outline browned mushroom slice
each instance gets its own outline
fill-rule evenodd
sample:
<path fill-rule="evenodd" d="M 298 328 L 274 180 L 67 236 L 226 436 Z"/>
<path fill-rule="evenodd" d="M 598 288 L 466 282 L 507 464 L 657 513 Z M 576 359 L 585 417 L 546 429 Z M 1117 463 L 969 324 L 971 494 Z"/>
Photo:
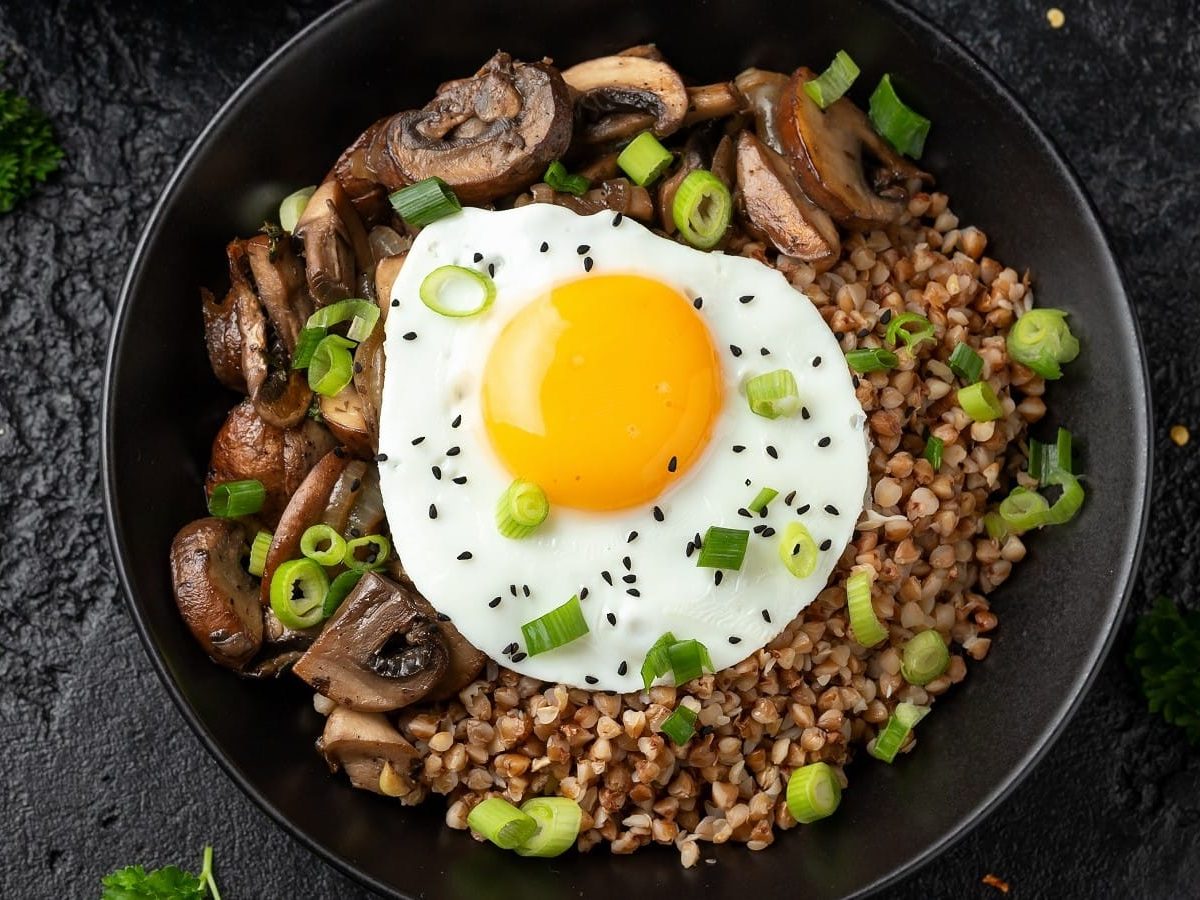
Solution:
<path fill-rule="evenodd" d="M 687 147 L 681 155 L 678 165 L 674 172 L 658 185 L 658 205 L 660 225 L 668 235 L 672 235 L 677 231 L 673 214 L 673 203 L 679 186 L 686 177 L 694 171 L 703 168 L 704 161 L 698 150 L 693 147 Z"/>
<path fill-rule="evenodd" d="M 303 240 L 306 274 L 309 290 L 319 307 L 356 295 L 358 284 L 356 274 L 359 269 L 368 270 L 373 263 L 366 231 L 359 216 L 338 181 L 330 179 L 320 185 L 310 199 L 297 223 L 294 234 Z"/>
<path fill-rule="evenodd" d="M 298 336 L 312 312 L 312 303 L 307 293 L 303 266 L 292 250 L 290 238 L 284 233 L 271 236 L 264 234 L 253 237 L 245 242 L 245 251 L 258 296 L 272 324 L 290 355 L 294 352 Z"/>
<path fill-rule="evenodd" d="M 395 280 L 398 276 L 408 255 L 407 251 L 397 255 L 381 258 L 375 268 L 375 281 L 377 301 L 381 310 L 381 323 L 386 322 L 386 318 L 391 307 L 390 303 L 392 290 Z M 377 331 L 383 333 L 383 328 L 378 326 Z"/>
<path fill-rule="evenodd" d="M 404 184 L 403 176 L 398 172 L 388 147 L 387 136 L 390 117 L 385 117 L 372 125 L 340 156 L 327 178 L 336 178 L 364 223 L 373 224 L 385 218 L 390 212 L 385 186 L 399 187 Z"/>
<path fill-rule="evenodd" d="M 623 177 L 602 182 L 578 197 L 566 192 L 558 192 L 544 184 L 535 184 L 527 195 L 517 199 L 516 206 L 522 206 L 531 203 L 552 203 L 569 209 L 581 215 L 588 215 L 606 210 L 622 213 L 640 221 L 648 221 L 653 217 L 654 207 L 649 193 L 645 188 L 634 185 Z"/>
<path fill-rule="evenodd" d="M 632 46 L 618 52 L 616 56 L 626 56 L 639 57 L 659 61 L 664 61 L 664 57 L 655 43 L 647 43 Z"/>
<path fill-rule="evenodd" d="M 358 345 L 354 357 L 353 386 L 357 393 L 367 437 L 365 455 L 373 456 L 378 448 L 379 426 L 385 368 L 384 343 L 384 329 L 381 325 L 376 327 L 370 336 Z M 390 305 L 386 299 L 381 304 L 386 307 Z"/>
<path fill-rule="evenodd" d="M 201 289 L 202 307 L 206 345 L 211 366 L 218 380 L 226 387 L 244 393 L 247 389 L 242 366 L 242 352 L 241 333 L 237 316 L 237 289 L 232 289 L 219 301 L 208 289 Z"/>
<path fill-rule="evenodd" d="M 802 88 L 816 75 L 806 68 L 800 68 L 792 76 L 779 97 L 778 124 L 782 145 L 790 157 L 791 164 L 808 196 L 842 224 L 854 228 L 883 227 L 898 222 L 906 210 L 904 182 L 912 179 L 931 180 L 928 175 L 895 152 L 874 130 L 867 116 L 845 96 L 822 111 Z M 872 186 L 865 171 L 865 152 L 879 162 L 880 166 Z"/>
<path fill-rule="evenodd" d="M 238 521 L 205 517 L 184 527 L 173 540 L 170 559 L 175 598 L 182 617 L 196 639 L 215 662 L 232 669 L 240 669 L 257 653 L 263 638 L 263 618 L 256 585 L 242 563 L 248 548 L 246 531 Z"/>
<path fill-rule="evenodd" d="M 399 232 L 388 226 L 379 226 L 372 228 L 368 235 L 368 242 L 373 262 L 377 264 L 386 258 L 406 254 L 413 244 L 414 238 L 409 234 Z"/>
<path fill-rule="evenodd" d="M 784 153 L 777 122 L 780 97 L 788 83 L 788 76 L 782 73 L 753 68 L 744 71 L 737 76 L 734 83 L 736 89 L 744 99 L 745 104 L 754 115 L 758 138 L 770 148 L 778 153 Z"/>
<path fill-rule="evenodd" d="M 486 655 L 470 644 L 450 621 L 441 621 L 440 627 L 448 649 L 449 659 L 446 672 L 428 697 L 429 700 L 436 701 L 452 698 L 474 681 L 487 661 Z"/>
<path fill-rule="evenodd" d="M 540 177 L 549 163 L 566 152 L 572 132 L 572 107 L 569 92 L 559 72 L 547 64 L 514 62 L 507 53 L 498 52 L 472 77 L 442 84 L 433 100 L 420 110 L 398 114 L 387 125 L 388 145 L 397 170 L 406 183 L 437 175 L 446 181 L 463 202 L 481 204 L 522 189 Z M 402 186 L 385 182 L 389 189 Z"/>
<path fill-rule="evenodd" d="M 562 76 L 576 97 L 577 108 L 593 122 L 584 129 L 584 141 L 591 143 L 622 139 L 650 126 L 658 137 L 668 136 L 680 128 L 688 111 L 688 94 L 681 78 L 673 68 L 660 60 L 638 55 L 598 57 L 564 70 Z M 620 127 L 605 126 L 604 121 L 618 115 Z"/>
<path fill-rule="evenodd" d="M 749 230 L 757 237 L 768 239 L 781 253 L 812 263 L 820 268 L 829 266 L 836 260 L 840 251 L 840 241 L 836 227 L 828 215 L 805 196 L 785 160 L 749 132 L 742 132 L 737 139 L 737 182 L 741 203 L 748 221 Z"/>
<path fill-rule="evenodd" d="M 721 82 L 708 85 L 687 88 L 688 104 L 684 125 L 689 125 L 708 120 L 730 116 L 742 110 L 745 104 L 731 82 Z"/>
<path fill-rule="evenodd" d="M 245 400 L 231 411 L 213 441 L 206 485 L 208 492 L 218 483 L 256 478 L 265 486 L 266 498 L 257 518 L 265 527 L 273 529 L 292 495 L 299 487 L 318 460 L 331 450 L 335 443 L 328 430 L 318 423 L 308 419 L 296 428 L 282 429 L 264 422 L 251 401 Z"/>
<path fill-rule="evenodd" d="M 381 713 L 362 712 L 337 705 L 328 716 L 323 733 L 317 745 L 333 772 L 343 769 L 355 787 L 383 794 L 393 795 L 386 784 L 380 785 L 385 763 L 397 774 L 406 776 L 418 754 L 416 748 L 401 735 Z"/>
<path fill-rule="evenodd" d="M 448 665 L 448 651 L 436 617 L 428 614 L 429 607 L 422 598 L 377 573 L 367 572 L 325 626 L 319 637 L 294 667 L 292 671 L 317 691 L 343 706 L 366 712 L 383 712 L 400 708 L 426 697 L 443 676 Z"/>
<path fill-rule="evenodd" d="M 321 415 L 326 425 L 336 438 L 342 442 L 350 452 L 360 456 L 373 456 L 375 451 L 371 428 L 368 425 L 359 393 L 354 385 L 350 384 L 333 397 L 321 396 L 319 402 Z"/>

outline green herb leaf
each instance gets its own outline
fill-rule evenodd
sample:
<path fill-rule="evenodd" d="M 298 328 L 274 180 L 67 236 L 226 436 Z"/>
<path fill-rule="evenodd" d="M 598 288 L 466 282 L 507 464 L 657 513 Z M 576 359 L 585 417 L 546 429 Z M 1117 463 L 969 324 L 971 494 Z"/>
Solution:
<path fill-rule="evenodd" d="M 1140 682 L 1151 712 L 1161 714 L 1166 721 L 1183 729 L 1191 743 L 1200 745 L 1200 612 L 1182 612 L 1175 603 L 1161 596 L 1151 611 L 1138 620 L 1128 661 Z"/>
<path fill-rule="evenodd" d="M 29 195 L 40 182 L 59 167 L 63 152 L 54 139 L 49 121 L 41 111 L 30 105 L 27 99 L 9 90 L 0 90 L 0 213 L 10 212 L 17 203 Z"/>
<path fill-rule="evenodd" d="M 102 878 L 103 891 L 100 900 L 222 900 L 212 873 L 212 847 L 204 847 L 201 874 L 194 875 L 175 866 L 169 866 L 148 872 L 141 865 L 122 868 Z"/>

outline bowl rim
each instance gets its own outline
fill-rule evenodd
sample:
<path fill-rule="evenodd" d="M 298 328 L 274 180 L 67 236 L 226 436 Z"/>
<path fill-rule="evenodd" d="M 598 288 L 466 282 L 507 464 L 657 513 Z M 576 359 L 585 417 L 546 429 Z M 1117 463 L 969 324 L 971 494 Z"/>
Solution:
<path fill-rule="evenodd" d="M 899 0 L 869 0 L 893 18 L 897 25 L 918 32 L 922 38 L 944 44 L 951 52 L 953 65 L 969 70 L 1005 103 L 1049 158 L 1058 176 L 1078 198 L 1085 225 L 1094 230 L 1128 313 L 1141 382 L 1135 397 L 1142 410 L 1130 422 L 1146 453 L 1134 465 L 1136 505 L 1128 522 L 1137 529 L 1133 545 L 1122 560 L 1120 582 L 1107 607 L 1104 639 L 1091 647 L 1084 676 L 1069 687 L 1073 694 L 1049 727 L 1036 736 L 1019 762 L 956 824 L 923 850 L 850 896 L 869 896 L 910 876 L 956 844 L 990 815 L 1026 778 L 1056 742 L 1078 710 L 1112 648 L 1136 582 L 1148 524 L 1154 456 L 1153 421 L 1149 371 L 1142 329 L 1130 298 L 1123 268 L 1115 252 L 1106 226 L 1074 167 L 1009 86 L 959 40 Z M 357 0 L 342 0 L 291 36 L 246 77 L 212 115 L 181 158 L 160 193 L 138 240 L 114 311 L 106 357 L 102 390 L 100 463 L 106 531 L 125 605 L 154 669 L 178 711 L 210 755 L 236 786 L 291 837 L 351 880 L 384 896 L 409 897 L 403 890 L 378 879 L 299 829 L 237 768 L 185 698 L 140 613 L 126 562 L 126 541 L 117 518 L 115 472 L 112 464 L 115 375 L 123 349 L 130 299 L 147 265 L 146 248 L 160 229 L 164 212 L 214 131 L 238 107 L 255 84 L 355 5 Z"/>

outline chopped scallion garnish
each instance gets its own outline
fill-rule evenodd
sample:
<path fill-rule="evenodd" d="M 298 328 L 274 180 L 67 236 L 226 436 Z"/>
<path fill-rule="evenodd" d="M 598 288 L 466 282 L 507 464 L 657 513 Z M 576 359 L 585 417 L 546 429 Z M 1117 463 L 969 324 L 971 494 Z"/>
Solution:
<path fill-rule="evenodd" d="M 916 313 L 910 312 L 905 312 L 898 315 L 893 316 L 888 325 L 885 337 L 889 345 L 896 346 L 898 340 L 903 342 L 912 353 L 916 353 L 921 343 L 928 341 L 936 341 L 933 324 L 926 318 Z"/>
<path fill-rule="evenodd" d="M 941 676 L 949 666 L 950 656 L 946 643 L 936 630 L 928 630 L 917 634 L 905 644 L 902 653 L 901 673 L 905 680 L 914 685 L 923 686 Z"/>
<path fill-rule="evenodd" d="M 984 523 L 986 531 L 990 539 L 994 541 L 1001 542 L 1009 535 L 1009 529 L 1007 524 L 998 511 L 989 511 L 984 518 Z"/>
<path fill-rule="evenodd" d="M 942 439 L 936 436 L 930 435 L 927 440 L 923 455 L 925 459 L 929 462 L 935 474 L 940 470 L 943 459 L 944 443 Z"/>
<path fill-rule="evenodd" d="M 556 857 L 570 848 L 577 839 L 582 821 L 582 810 L 576 801 L 563 797 L 535 797 L 524 802 L 519 810 L 535 821 L 537 829 L 533 835 L 522 842 L 515 848 L 518 855 L 543 858 Z"/>
<path fill-rule="evenodd" d="M 1036 439 L 1030 439 L 1029 444 L 1028 470 L 1030 477 L 1044 484 L 1048 483 L 1047 478 L 1052 472 L 1061 471 L 1073 475 L 1073 441 L 1070 432 L 1063 428 L 1058 428 L 1055 443 L 1051 444 L 1042 442 Z"/>
<path fill-rule="evenodd" d="M 977 422 L 986 422 L 1000 418 L 1003 414 L 1003 408 L 999 399 L 990 385 L 987 381 L 980 381 L 957 390 L 957 397 L 958 403 L 971 419 Z"/>
<path fill-rule="evenodd" d="M 326 335 L 314 350 L 308 365 L 308 383 L 310 388 L 320 396 L 332 397 L 341 392 L 353 379 L 353 359 L 350 351 L 356 344 L 352 341 L 337 335 Z"/>
<path fill-rule="evenodd" d="M 677 745 L 682 746 L 694 736 L 697 713 L 687 706 L 680 705 L 659 725 L 659 730 L 666 735 Z"/>
<path fill-rule="evenodd" d="M 807 578 L 816 570 L 818 558 L 818 547 L 807 528 L 802 523 L 792 522 L 787 525 L 782 535 L 779 546 L 780 559 L 791 574 L 798 578 Z"/>
<path fill-rule="evenodd" d="M 346 543 L 343 564 L 350 570 L 361 572 L 377 570 L 383 568 L 391 556 L 391 544 L 387 537 L 377 534 L 372 534 L 353 539 Z"/>
<path fill-rule="evenodd" d="M 698 169 L 688 174 L 678 186 L 672 205 L 672 219 L 687 243 L 699 249 L 710 249 L 720 242 L 728 227 L 732 216 L 732 199 L 728 188 L 708 170 Z"/>
<path fill-rule="evenodd" d="M 264 485 L 256 479 L 249 479 L 221 483 L 214 486 L 208 499 L 208 510 L 211 515 L 224 518 L 234 518 L 259 512 L 265 500 L 266 494 Z"/>
<path fill-rule="evenodd" d="M 303 555 L 323 566 L 330 567 L 341 564 L 345 557 L 347 542 L 331 525 L 319 523 L 306 529 L 301 538 L 300 548 Z"/>
<path fill-rule="evenodd" d="M 333 579 L 325 598 L 322 611 L 323 618 L 327 619 L 335 613 L 343 601 L 356 586 L 364 573 L 360 571 L 349 570 L 343 572 Z"/>
<path fill-rule="evenodd" d="M 523 624 L 521 628 L 526 651 L 531 657 L 567 644 L 587 634 L 589 629 L 583 615 L 577 594 L 565 603 L 532 621 Z"/>
<path fill-rule="evenodd" d="M 840 805 L 841 787 L 835 771 L 826 762 L 816 762 L 795 769 L 787 781 L 786 804 L 793 817 L 801 824 L 808 824 L 832 815 Z"/>
<path fill-rule="evenodd" d="M 873 608 L 871 597 L 872 578 L 870 571 L 858 570 L 850 575 L 846 583 L 847 607 L 851 626 L 856 641 L 864 647 L 871 647 L 888 637 L 888 630 L 879 620 Z"/>
<path fill-rule="evenodd" d="M 298 190 L 284 198 L 279 207 L 279 223 L 281 228 L 288 233 L 293 233 L 300 217 L 317 187 L 313 185 Z"/>
<path fill-rule="evenodd" d="M 744 559 L 750 534 L 748 530 L 710 526 L 704 536 L 696 563 L 698 567 L 739 570 Z"/>
<path fill-rule="evenodd" d="M 544 182 L 555 191 L 564 192 L 579 196 L 585 193 L 590 188 L 590 182 L 585 176 L 569 173 L 561 161 L 556 160 L 550 163 L 543 177 Z"/>
<path fill-rule="evenodd" d="M 489 797 L 474 807 L 468 815 L 467 822 L 470 828 L 502 849 L 513 850 L 533 838 L 538 828 L 537 821 L 530 815 L 518 809 L 500 797 Z"/>
<path fill-rule="evenodd" d="M 762 513 L 767 507 L 770 502 L 778 495 L 778 491 L 769 487 L 764 487 L 758 491 L 755 497 L 747 507 L 747 511 L 757 514 Z"/>
<path fill-rule="evenodd" d="M 706 671 L 713 672 L 714 668 L 708 651 L 704 644 L 694 639 L 690 639 L 675 642 L 666 647 L 674 682 L 677 687 L 700 676 Z"/>
<path fill-rule="evenodd" d="M 1050 507 L 1048 501 L 1039 494 L 1018 486 L 1002 501 L 998 509 L 999 515 L 1010 531 L 1019 534 L 1044 525 L 1044 517 Z"/>
<path fill-rule="evenodd" d="M 461 211 L 461 204 L 451 188 L 440 178 L 432 176 L 400 189 L 390 195 L 389 200 L 394 210 L 407 224 L 418 227 L 422 227 L 447 216 Z"/>
<path fill-rule="evenodd" d="M 641 668 L 641 674 L 645 688 L 649 689 L 655 679 L 670 671 L 670 660 L 666 649 L 676 641 L 672 633 L 668 632 L 660 637 L 649 650 Z"/>
<path fill-rule="evenodd" d="M 846 362 L 852 369 L 861 374 L 866 374 L 878 371 L 885 371 L 895 368 L 899 361 L 895 353 L 883 348 L 861 348 L 850 351 L 845 354 Z"/>
<path fill-rule="evenodd" d="M 791 371 L 786 369 L 779 369 L 752 377 L 744 384 L 751 411 L 760 416 L 771 419 L 794 414 L 800 407 L 800 400 L 798 388 L 795 378 Z"/>
<path fill-rule="evenodd" d="M 949 368 L 966 384 L 972 384 L 978 381 L 981 375 L 983 366 L 983 359 L 976 351 L 967 344 L 961 343 L 956 345 L 948 361 Z"/>
<path fill-rule="evenodd" d="M 497 504 L 495 516 L 497 529 L 503 536 L 514 539 L 521 539 L 530 535 L 548 517 L 549 503 L 545 493 L 539 486 L 531 482 L 517 479 L 513 481 L 501 496 Z"/>
<path fill-rule="evenodd" d="M 292 368 L 297 370 L 308 368 L 317 347 L 328 333 L 322 328 L 311 328 L 305 327 L 299 332 L 295 349 L 292 356 Z"/>
<path fill-rule="evenodd" d="M 1061 364 L 1072 362 L 1079 354 L 1080 346 L 1066 322 L 1067 312 L 1057 309 L 1046 308 L 1029 310 L 1014 323 L 1007 336 L 1007 350 L 1010 358 L 1026 366 L 1046 379 L 1054 380 L 1062 376 Z"/>
<path fill-rule="evenodd" d="M 858 66 L 844 50 L 839 50 L 830 65 L 820 76 L 805 83 L 804 90 L 813 101 L 822 109 L 826 108 L 846 93 L 860 73 Z"/>
<path fill-rule="evenodd" d="M 1051 485 L 1059 485 L 1062 489 L 1062 493 L 1045 514 L 1043 525 L 1054 525 L 1063 524 L 1073 519 L 1080 509 L 1085 498 L 1085 493 L 1079 479 L 1072 474 L 1058 469 L 1048 475 L 1045 483 Z"/>
<path fill-rule="evenodd" d="M 369 337 L 380 317 L 380 308 L 375 302 L 361 299 L 347 299 L 333 303 L 314 312 L 306 322 L 305 330 L 314 329 L 328 329 L 348 319 L 351 323 L 347 332 L 347 338 L 359 343 Z"/>
<path fill-rule="evenodd" d="M 870 754 L 876 758 L 888 763 L 892 763 L 896 755 L 907 740 L 914 726 L 931 711 L 928 707 L 919 707 L 911 703 L 903 702 L 898 704 L 882 730 L 868 747 Z"/>
<path fill-rule="evenodd" d="M 329 589 L 329 581 L 323 568 L 311 559 L 289 560 L 279 565 L 272 576 L 270 590 L 270 605 L 279 621 L 287 628 L 301 630 L 317 624 L 323 619 L 323 605 Z"/>
<path fill-rule="evenodd" d="M 454 318 L 470 317 L 483 312 L 492 304 L 496 294 L 496 286 L 488 275 L 463 266 L 445 265 L 431 271 L 423 280 L 418 291 L 423 303 L 431 310 L 441 315 Z"/>
<path fill-rule="evenodd" d="M 643 187 L 652 183 L 670 166 L 673 159 L 672 153 L 664 147 L 652 133 L 648 131 L 637 135 L 621 152 L 617 158 L 617 164 L 634 183 Z"/>
<path fill-rule="evenodd" d="M 252 544 L 247 570 L 252 575 L 260 578 L 264 574 L 266 558 L 274 536 L 271 532 L 260 530 L 257 534 Z"/>
<path fill-rule="evenodd" d="M 868 114 L 871 122 L 877 132 L 887 140 L 897 151 L 914 159 L 919 159 L 923 152 L 925 141 L 931 126 L 931 121 L 910 108 L 897 96 L 889 74 L 885 74 L 870 97 Z"/>

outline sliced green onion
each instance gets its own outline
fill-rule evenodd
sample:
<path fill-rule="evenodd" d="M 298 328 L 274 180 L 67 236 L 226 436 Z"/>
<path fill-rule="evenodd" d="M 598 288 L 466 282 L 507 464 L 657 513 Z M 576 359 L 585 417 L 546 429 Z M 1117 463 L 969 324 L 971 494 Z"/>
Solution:
<path fill-rule="evenodd" d="M 526 651 L 531 657 L 567 644 L 587 634 L 589 629 L 582 612 L 577 594 L 565 603 L 545 614 L 521 626 Z"/>
<path fill-rule="evenodd" d="M 874 610 L 871 599 L 872 578 L 870 572 L 859 570 L 850 575 L 846 583 L 847 606 L 850 622 L 856 641 L 864 647 L 871 647 L 888 637 L 888 631 L 879 620 Z"/>
<path fill-rule="evenodd" d="M 676 642 L 672 633 L 668 632 L 662 635 L 651 647 L 646 656 L 641 669 L 641 674 L 645 688 L 649 689 L 655 679 L 670 671 L 670 659 L 667 651 L 668 647 Z"/>
<path fill-rule="evenodd" d="M 348 595 L 357 585 L 364 573 L 359 571 L 348 570 L 338 575 L 331 583 L 323 604 L 322 614 L 323 619 L 327 619 L 334 614 Z"/>
<path fill-rule="evenodd" d="M 441 315 L 454 318 L 470 317 L 483 312 L 492 304 L 496 294 L 496 286 L 488 275 L 463 266 L 444 265 L 427 274 L 419 288 L 419 294 L 422 301 L 429 309 Z"/>
<path fill-rule="evenodd" d="M 996 511 L 989 511 L 984 518 L 984 523 L 986 531 L 990 539 L 997 542 L 1003 542 L 1010 532 L 1007 524 L 1001 515 Z"/>
<path fill-rule="evenodd" d="M 664 147 L 652 133 L 648 131 L 637 135 L 621 152 L 617 158 L 617 164 L 630 178 L 636 184 L 644 187 L 656 180 L 673 162 L 673 154 Z"/>
<path fill-rule="evenodd" d="M 846 93 L 860 73 L 858 66 L 844 50 L 839 50 L 828 68 L 817 78 L 810 80 L 804 84 L 804 90 L 813 101 L 822 109 L 826 108 Z"/>
<path fill-rule="evenodd" d="M 260 578 L 264 573 L 267 554 L 273 539 L 273 533 L 260 529 L 252 543 L 248 566 L 249 573 Z"/>
<path fill-rule="evenodd" d="M 400 189 L 390 195 L 389 200 L 394 210 L 409 225 L 422 227 L 447 216 L 461 211 L 461 204 L 451 188 L 440 178 L 432 176 Z"/>
<path fill-rule="evenodd" d="M 342 391 L 353 379 L 353 359 L 350 351 L 355 345 L 353 341 L 337 335 L 327 335 L 317 346 L 308 365 L 308 384 L 313 391 L 322 396 L 333 397 Z"/>
<path fill-rule="evenodd" d="M 308 368 L 317 347 L 325 337 L 327 333 L 324 328 L 311 328 L 305 327 L 299 332 L 295 349 L 292 356 L 292 368 L 298 370 Z"/>
<path fill-rule="evenodd" d="M 747 380 L 745 387 L 751 411 L 760 416 L 771 419 L 793 415 L 800 407 L 799 391 L 794 375 L 788 369 L 780 369 L 755 376 Z"/>
<path fill-rule="evenodd" d="M 563 797 L 535 797 L 524 802 L 519 810 L 534 820 L 537 828 L 533 836 L 525 840 L 515 848 L 517 853 L 522 856 L 548 858 L 560 855 L 571 847 L 577 839 L 582 821 L 582 810 L 576 801 Z"/>
<path fill-rule="evenodd" d="M 1047 484 L 1058 485 L 1062 487 L 1062 495 L 1053 503 L 1045 514 L 1043 524 L 1048 525 L 1054 525 L 1063 524 L 1073 519 L 1080 509 L 1085 498 L 1085 492 L 1080 482 L 1076 476 L 1057 469 L 1048 476 Z"/>
<path fill-rule="evenodd" d="M 898 704 L 893 713 L 889 718 L 884 728 L 868 748 L 871 755 L 887 763 L 892 763 L 896 755 L 908 738 L 915 725 L 931 711 L 928 707 L 919 707 L 909 703 L 903 702 Z"/>
<path fill-rule="evenodd" d="M 1003 414 L 1003 408 L 1001 402 L 992 388 L 987 381 L 981 381 L 959 389 L 957 393 L 957 399 L 958 403 L 971 419 L 977 422 L 991 421 L 1000 418 Z"/>
<path fill-rule="evenodd" d="M 895 353 L 883 348 L 862 348 L 847 352 L 845 356 L 847 364 L 854 370 L 862 375 L 877 371 L 885 371 L 895 368 L 899 361 Z"/>
<path fill-rule="evenodd" d="M 306 322 L 306 329 L 328 329 L 349 319 L 351 323 L 346 336 L 353 341 L 360 342 L 369 337 L 380 317 L 380 308 L 376 303 L 361 299 L 346 299 L 326 306 L 313 313 Z"/>
<path fill-rule="evenodd" d="M 259 512 L 265 500 L 266 494 L 264 485 L 256 479 L 223 482 L 214 486 L 208 499 L 208 510 L 211 515 L 226 518 L 234 518 Z"/>
<path fill-rule="evenodd" d="M 1019 486 L 1014 488 L 998 507 L 998 514 L 1010 531 L 1019 534 L 1045 524 L 1045 516 L 1049 509 L 1049 503 L 1042 495 Z"/>
<path fill-rule="evenodd" d="M 943 460 L 944 442 L 941 438 L 931 435 L 927 440 L 923 455 L 925 459 L 929 462 L 935 474 L 940 470 Z"/>
<path fill-rule="evenodd" d="M 467 822 L 470 828 L 502 849 L 513 850 L 531 839 L 537 831 L 537 821 L 530 815 L 518 809 L 500 797 L 490 797 L 473 808 L 468 816 Z"/>
<path fill-rule="evenodd" d="M 697 713 L 688 707 L 680 705 L 664 720 L 659 727 L 660 732 L 666 735 L 677 745 L 681 746 L 687 743 L 695 733 L 695 724 L 697 720 Z"/>
<path fill-rule="evenodd" d="M 1044 484 L 1050 483 L 1048 479 L 1052 473 L 1061 471 L 1073 475 L 1073 441 L 1071 433 L 1063 428 L 1058 428 L 1055 444 L 1048 444 L 1032 438 L 1029 442 L 1028 470 L 1030 477 Z"/>
<path fill-rule="evenodd" d="M 495 518 L 498 531 L 507 538 L 520 539 L 527 537 L 547 518 L 549 510 L 549 502 L 543 490 L 536 484 L 518 479 L 513 481 L 501 496 L 496 507 Z"/>
<path fill-rule="evenodd" d="M 757 514 L 762 513 L 767 507 L 770 502 L 778 495 L 778 491 L 769 487 L 765 487 L 760 489 L 754 499 L 747 508 L 747 511 Z"/>
<path fill-rule="evenodd" d="M 1076 474 L 1074 470 L 1073 449 L 1073 437 L 1067 429 L 1061 427 L 1057 429 L 1055 448 L 1054 469 L 1068 474 Z"/>
<path fill-rule="evenodd" d="M 304 629 L 319 623 L 323 616 L 323 606 L 329 587 L 329 581 L 323 568 L 311 559 L 298 559 L 285 562 L 277 567 L 271 580 L 270 593 L 270 605 L 280 622 L 286 627 L 292 629 Z"/>
<path fill-rule="evenodd" d="M 666 648 L 675 685 L 680 686 L 693 679 L 701 676 L 705 671 L 713 672 L 714 668 L 708 651 L 704 644 L 694 639 L 673 642 Z"/>
<path fill-rule="evenodd" d="M 750 534 L 748 530 L 710 526 L 704 536 L 696 564 L 699 567 L 739 570 L 743 562 Z"/>
<path fill-rule="evenodd" d="M 1026 366 L 1039 375 L 1051 381 L 1062 376 L 1061 364 L 1072 362 L 1079 354 L 1080 346 L 1066 322 L 1067 312 L 1056 309 L 1047 308 L 1031 310 L 1022 315 L 1012 327 L 1007 335 L 1007 350 L 1010 358 Z"/>
<path fill-rule="evenodd" d="M 868 114 L 871 122 L 877 132 L 887 140 L 897 151 L 914 159 L 919 159 L 923 152 L 925 141 L 931 126 L 930 120 L 914 111 L 901 100 L 896 93 L 889 74 L 885 74 L 870 97 Z"/>
<path fill-rule="evenodd" d="M 928 319 L 916 313 L 906 312 L 895 316 L 889 321 L 885 337 L 888 343 L 895 346 L 900 339 L 910 351 L 915 353 L 921 344 L 926 341 L 936 342 L 934 327 Z"/>
<path fill-rule="evenodd" d="M 807 578 L 816 570 L 818 558 L 818 548 L 808 529 L 802 523 L 794 522 L 788 524 L 783 533 L 779 546 L 780 559 L 791 574 L 798 578 Z"/>
<path fill-rule="evenodd" d="M 346 552 L 347 542 L 331 525 L 320 523 L 306 529 L 301 538 L 300 549 L 304 556 L 326 567 L 336 566 L 343 562 Z"/>
<path fill-rule="evenodd" d="M 979 381 L 983 366 L 983 359 L 976 351 L 967 344 L 961 343 L 956 345 L 948 361 L 948 365 L 955 374 L 967 384 L 972 384 Z"/>
<path fill-rule="evenodd" d="M 312 185 L 298 190 L 284 198 L 279 207 L 279 222 L 282 229 L 289 233 L 293 233 L 300 217 L 317 187 Z"/>
<path fill-rule="evenodd" d="M 921 686 L 925 685 L 942 675 L 950 664 L 950 654 L 945 642 L 936 630 L 928 630 L 917 634 L 905 644 L 902 653 L 901 673 L 905 680 L 911 684 Z"/>
<path fill-rule="evenodd" d="M 586 192 L 590 186 L 590 181 L 586 177 L 576 174 L 569 174 L 567 170 L 561 161 L 555 160 L 548 167 L 543 178 L 544 182 L 555 191 L 564 192 L 579 196 Z"/>
<path fill-rule="evenodd" d="M 674 223 L 687 242 L 698 249 L 710 249 L 719 242 L 727 230 L 732 214 L 732 199 L 729 191 L 719 179 L 707 170 L 698 169 L 688 174 L 678 187 L 672 205 L 672 215 Z"/>
<path fill-rule="evenodd" d="M 377 534 L 373 534 L 352 539 L 346 543 L 342 562 L 350 570 L 361 572 L 378 570 L 384 567 L 391 555 L 391 544 L 387 537 Z"/>
<path fill-rule="evenodd" d="M 809 824 L 832 815 L 840 805 L 841 787 L 835 771 L 826 762 L 816 762 L 795 769 L 787 782 L 786 803 L 793 817 L 801 824 Z"/>

